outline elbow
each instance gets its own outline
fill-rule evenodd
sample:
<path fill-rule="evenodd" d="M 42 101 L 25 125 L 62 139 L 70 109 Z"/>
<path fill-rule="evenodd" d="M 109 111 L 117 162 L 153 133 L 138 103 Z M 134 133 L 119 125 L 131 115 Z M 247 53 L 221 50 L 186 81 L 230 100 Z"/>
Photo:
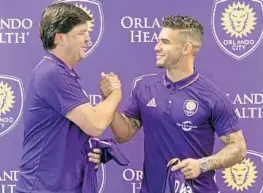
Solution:
<path fill-rule="evenodd" d="M 245 151 L 242 155 L 241 153 L 241 161 L 243 161 L 246 157 L 246 153 Z"/>
<path fill-rule="evenodd" d="M 127 140 L 120 138 L 115 137 L 115 140 L 120 144 L 127 142 L 129 140 Z"/>
<path fill-rule="evenodd" d="M 100 137 L 103 133 L 106 128 L 107 128 L 106 126 L 96 125 L 91 125 L 93 126 L 89 126 L 84 129 L 84 132 L 88 135 L 92 137 Z"/>
<path fill-rule="evenodd" d="M 247 150 L 245 142 L 243 145 L 242 143 L 242 146 L 240 148 L 240 161 L 244 160 L 246 158 Z"/>
<path fill-rule="evenodd" d="M 93 129 L 93 137 L 100 137 L 103 133 L 107 127 L 108 126 L 99 125 L 97 127 L 96 125 Z"/>
<path fill-rule="evenodd" d="M 101 136 L 103 132 L 102 131 L 97 129 L 93 129 L 92 133 L 91 131 L 90 134 L 87 135 L 90 135 L 92 137 L 100 137 Z"/>
<path fill-rule="evenodd" d="M 247 151 L 246 144 L 244 143 L 240 143 L 238 146 L 237 151 L 238 157 L 237 161 L 238 163 L 242 161 L 246 158 Z"/>
<path fill-rule="evenodd" d="M 118 136 L 114 135 L 115 140 L 120 144 L 128 142 L 130 139 L 129 138 L 125 138 Z"/>

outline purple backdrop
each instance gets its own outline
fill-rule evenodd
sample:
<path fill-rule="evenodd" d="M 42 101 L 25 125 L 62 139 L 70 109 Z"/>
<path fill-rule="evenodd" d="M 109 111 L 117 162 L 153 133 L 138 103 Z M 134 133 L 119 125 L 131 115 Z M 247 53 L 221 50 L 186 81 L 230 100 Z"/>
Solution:
<path fill-rule="evenodd" d="M 261 43 L 263 31 L 263 0 L 257 0 L 203 0 L 199 1 L 191 0 L 164 0 L 160 1 L 144 0 L 123 1 L 115 0 L 104 0 L 100 1 L 84 0 L 75 1 L 64 0 L 76 4 L 84 9 L 93 16 L 90 49 L 87 53 L 87 58 L 77 66 L 77 70 L 82 77 L 81 82 L 94 105 L 101 101 L 98 86 L 101 71 L 117 73 L 122 81 L 124 98 L 120 106 L 120 110 L 128 100 L 133 79 L 141 75 L 159 72 L 155 65 L 155 55 L 154 48 L 161 25 L 162 17 L 171 14 L 181 14 L 195 17 L 204 25 L 205 31 L 203 47 L 196 60 L 196 69 L 216 83 L 218 87 L 225 91 L 234 104 L 242 126 L 247 143 L 248 153 L 244 162 L 227 169 L 217 171 L 215 179 L 218 183 L 222 193 L 263 193 L 263 145 L 262 141 L 263 131 L 262 109 L 263 99 L 263 91 L 262 87 L 263 77 L 263 47 Z M 22 151 L 23 129 L 21 114 L 24 92 L 28 89 L 27 85 L 32 69 L 42 58 L 44 53 L 38 35 L 38 25 L 42 11 L 53 0 L 30 1 L 8 0 L 1 0 L 0 11 L 0 51 L 1 55 L 0 72 L 0 193 L 12 193 L 17 180 L 18 166 Z M 98 176 L 100 183 L 100 193 L 138 193 L 140 188 L 143 151 L 143 133 L 141 130 L 131 142 L 121 145 L 121 149 L 131 161 L 131 165 L 127 167 L 119 167 L 113 162 L 101 167 Z M 108 129 L 101 138 L 113 136 Z M 215 151 L 223 146 L 217 139 Z"/>

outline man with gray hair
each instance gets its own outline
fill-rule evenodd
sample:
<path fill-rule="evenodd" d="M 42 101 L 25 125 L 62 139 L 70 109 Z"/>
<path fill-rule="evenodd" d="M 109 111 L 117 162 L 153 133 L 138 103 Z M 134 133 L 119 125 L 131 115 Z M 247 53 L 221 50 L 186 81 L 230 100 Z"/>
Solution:
<path fill-rule="evenodd" d="M 197 71 L 194 67 L 194 61 L 195 57 L 200 50 L 203 40 L 203 26 L 196 20 L 187 16 L 169 16 L 164 18 L 163 23 L 163 27 L 159 35 L 159 40 L 155 48 L 156 53 L 157 67 L 166 69 L 166 73 L 161 75 L 141 76 L 135 80 L 132 90 L 132 96 L 123 113 L 115 112 L 114 118 L 110 125 L 116 139 L 120 144 L 129 141 L 138 131 L 141 126 L 143 126 L 144 134 L 144 151 L 143 178 L 142 182 L 141 193 L 164 193 L 166 181 L 170 182 L 171 192 L 218 193 L 218 188 L 213 178 L 215 173 L 215 169 L 230 167 L 244 159 L 246 152 L 246 144 L 241 129 L 238 125 L 238 120 L 231 103 L 224 92 L 219 89 L 211 82 Z M 226 146 L 213 155 L 214 137 L 215 132 Z M 112 75 L 108 74 L 100 80 L 104 84 L 110 81 Z M 176 157 L 180 162 L 171 167 L 168 163 Z M 186 181 L 186 183 L 180 177 L 172 175 L 180 175 L 179 171 L 182 173 Z M 106 97 L 106 92 L 102 87 L 102 91 Z M 169 166 L 169 171 L 177 171 L 168 173 L 167 166 Z M 174 182 L 170 179 L 181 179 Z"/>

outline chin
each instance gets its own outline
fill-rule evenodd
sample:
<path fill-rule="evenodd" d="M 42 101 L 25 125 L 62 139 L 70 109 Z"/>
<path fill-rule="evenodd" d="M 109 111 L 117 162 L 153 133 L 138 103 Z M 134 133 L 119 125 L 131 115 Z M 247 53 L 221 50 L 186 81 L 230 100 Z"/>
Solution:
<path fill-rule="evenodd" d="M 159 63 L 156 64 L 157 68 L 164 68 L 164 65 Z"/>
<path fill-rule="evenodd" d="M 84 59 L 86 55 L 85 56 L 85 52 L 83 55 L 82 53 L 79 57 L 80 60 Z"/>

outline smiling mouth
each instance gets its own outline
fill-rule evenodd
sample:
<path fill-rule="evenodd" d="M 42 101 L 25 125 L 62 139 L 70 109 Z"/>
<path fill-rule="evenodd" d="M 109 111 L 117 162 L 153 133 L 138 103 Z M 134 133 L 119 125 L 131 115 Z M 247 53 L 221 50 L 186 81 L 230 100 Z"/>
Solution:
<path fill-rule="evenodd" d="M 156 58 L 159 59 L 163 57 L 163 55 L 156 55 Z"/>

